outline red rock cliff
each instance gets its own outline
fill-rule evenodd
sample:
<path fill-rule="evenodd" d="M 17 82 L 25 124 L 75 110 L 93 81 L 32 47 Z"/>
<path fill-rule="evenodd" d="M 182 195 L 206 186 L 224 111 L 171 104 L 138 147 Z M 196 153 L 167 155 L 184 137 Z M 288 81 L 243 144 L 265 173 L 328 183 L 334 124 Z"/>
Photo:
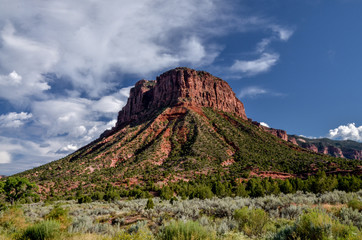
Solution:
<path fill-rule="evenodd" d="M 145 116 L 164 107 L 180 105 L 199 107 L 209 107 L 226 112 L 237 114 L 242 118 L 246 120 L 245 110 L 242 103 L 235 95 L 228 83 L 219 78 L 215 77 L 209 73 L 186 68 L 177 68 L 166 72 L 161 75 L 155 80 L 148 81 L 142 80 L 136 83 L 135 87 L 131 89 L 130 96 L 126 105 L 119 113 L 116 127 L 120 127 L 125 124 L 140 119 Z"/>

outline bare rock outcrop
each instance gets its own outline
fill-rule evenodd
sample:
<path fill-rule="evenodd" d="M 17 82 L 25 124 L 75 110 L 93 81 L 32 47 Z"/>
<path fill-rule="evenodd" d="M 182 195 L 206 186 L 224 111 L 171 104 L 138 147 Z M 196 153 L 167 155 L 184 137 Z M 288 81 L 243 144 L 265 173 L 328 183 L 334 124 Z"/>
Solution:
<path fill-rule="evenodd" d="M 178 105 L 183 105 L 189 107 L 209 107 L 226 112 L 237 114 L 242 118 L 246 119 L 245 109 L 242 103 L 235 95 L 228 83 L 219 78 L 215 77 L 209 73 L 202 71 L 198 71 L 187 68 L 176 68 L 162 74 L 155 80 L 148 81 L 142 80 L 136 83 L 135 87 L 131 89 L 130 96 L 126 105 L 119 113 L 116 129 L 126 124 L 144 118 L 142 117 L 148 116 L 153 112 L 163 108 Z"/>

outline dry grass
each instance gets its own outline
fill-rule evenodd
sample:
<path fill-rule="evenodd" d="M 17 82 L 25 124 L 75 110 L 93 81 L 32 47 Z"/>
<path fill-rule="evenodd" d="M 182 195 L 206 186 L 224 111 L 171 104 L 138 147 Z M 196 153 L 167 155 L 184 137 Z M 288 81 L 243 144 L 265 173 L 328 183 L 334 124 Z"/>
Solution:
<path fill-rule="evenodd" d="M 0 220 L 0 226 L 7 228 L 14 226 L 18 229 L 25 229 L 29 224 L 27 223 L 22 209 L 16 208 L 10 208 L 7 210 L 1 215 Z"/>
<path fill-rule="evenodd" d="M 63 238 L 63 240 L 110 240 L 111 238 L 95 234 L 75 234 L 77 235 L 73 235 L 69 237 Z M 0 240 L 2 240 L 1 237 Z"/>

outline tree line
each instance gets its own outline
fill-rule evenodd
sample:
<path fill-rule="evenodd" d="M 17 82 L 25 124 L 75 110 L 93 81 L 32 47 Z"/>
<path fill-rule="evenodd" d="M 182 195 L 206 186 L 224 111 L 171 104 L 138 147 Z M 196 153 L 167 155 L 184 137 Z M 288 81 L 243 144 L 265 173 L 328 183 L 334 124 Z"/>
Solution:
<path fill-rule="evenodd" d="M 69 192 L 69 195 L 58 196 L 54 189 L 50 189 L 45 197 L 49 200 L 72 199 L 76 199 L 80 203 L 103 200 L 108 201 L 113 201 L 122 198 L 150 198 L 154 196 L 158 196 L 162 199 L 169 200 L 176 200 L 176 196 L 183 199 L 188 199 L 196 198 L 203 199 L 215 197 L 259 197 L 272 194 L 277 195 L 281 193 L 294 193 L 298 191 L 318 193 L 322 193 L 335 190 L 340 190 L 348 192 L 355 192 L 362 189 L 362 176 L 350 175 L 331 175 L 327 176 L 325 172 L 321 171 L 314 175 L 305 179 L 297 178 L 290 178 L 285 180 L 268 178 L 259 178 L 255 177 L 243 180 L 233 179 L 231 176 L 218 174 L 206 176 L 201 175 L 190 181 L 169 182 L 168 185 L 161 187 L 150 181 L 144 184 L 143 186 L 139 185 L 129 188 L 114 186 L 109 182 L 105 186 L 99 185 L 92 189 L 79 185 L 75 192 Z M 17 177 L 9 177 L 0 182 L 0 202 L 7 202 L 11 204 L 17 203 L 36 202 L 40 200 L 40 196 L 36 193 L 38 186 L 34 183 L 30 182 L 27 178 Z"/>

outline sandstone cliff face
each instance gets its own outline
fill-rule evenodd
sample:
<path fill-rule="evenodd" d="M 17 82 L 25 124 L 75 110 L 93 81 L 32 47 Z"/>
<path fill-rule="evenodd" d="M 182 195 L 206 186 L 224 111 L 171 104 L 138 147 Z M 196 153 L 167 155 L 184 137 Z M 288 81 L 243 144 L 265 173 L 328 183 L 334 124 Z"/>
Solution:
<path fill-rule="evenodd" d="M 136 83 L 135 87 L 131 89 L 130 96 L 126 105 L 119 113 L 116 127 L 120 127 L 126 124 L 137 120 L 149 115 L 153 112 L 166 107 L 171 107 L 177 105 L 183 105 L 186 107 L 209 107 L 226 112 L 237 114 L 242 118 L 246 120 L 245 110 L 241 101 L 236 98 L 235 94 L 226 82 L 206 72 L 185 68 L 177 68 L 164 73 L 152 81 L 142 80 Z"/>

